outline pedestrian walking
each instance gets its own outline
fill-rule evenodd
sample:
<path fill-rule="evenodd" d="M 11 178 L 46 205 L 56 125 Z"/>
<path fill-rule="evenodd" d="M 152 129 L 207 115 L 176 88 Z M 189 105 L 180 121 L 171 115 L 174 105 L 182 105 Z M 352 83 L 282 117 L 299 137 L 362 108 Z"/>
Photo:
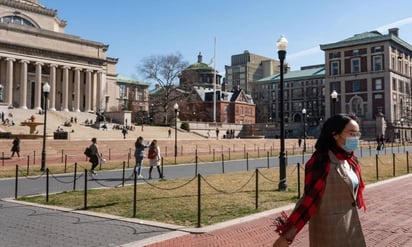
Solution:
<path fill-rule="evenodd" d="M 169 127 L 168 132 L 168 138 L 171 138 L 171 129 Z"/>
<path fill-rule="evenodd" d="M 16 136 L 13 141 L 12 144 L 11 153 L 12 151 L 11 157 L 14 157 L 14 154 L 17 153 L 17 156 L 20 157 L 20 139 Z"/>
<path fill-rule="evenodd" d="M 91 168 L 89 172 L 89 175 L 97 175 L 95 171 L 95 169 L 99 164 L 101 160 L 101 157 L 99 149 L 97 144 L 97 140 L 94 136 L 91 140 L 92 144 L 89 147 L 90 150 L 89 161 L 91 164 Z"/>
<path fill-rule="evenodd" d="M 150 168 L 149 169 L 149 179 L 152 179 L 152 173 L 153 167 L 156 167 L 159 175 L 159 178 L 162 179 L 163 177 L 162 173 L 160 169 L 160 165 L 161 157 L 160 148 L 157 144 L 157 140 L 153 140 L 150 145 L 149 147 L 148 156 Z"/>
<path fill-rule="evenodd" d="M 298 145 L 300 149 L 302 143 L 302 139 L 300 137 L 298 140 Z"/>
<path fill-rule="evenodd" d="M 138 179 L 143 179 L 143 177 L 141 173 L 142 169 L 143 161 L 146 156 L 145 150 L 143 150 L 149 146 L 149 142 L 148 144 L 144 144 L 143 142 L 144 140 L 142 136 L 139 136 L 136 141 L 135 144 L 135 152 L 134 154 L 136 163 L 135 164 L 135 170 Z"/>
<path fill-rule="evenodd" d="M 126 138 L 126 134 L 127 136 L 128 131 L 126 127 L 123 127 L 122 129 L 122 133 L 125 140 Z"/>
<path fill-rule="evenodd" d="M 328 247 L 347 246 L 366 247 L 357 208 L 365 208 L 363 192 L 365 186 L 361 176 L 360 166 L 354 154 L 354 150 L 358 148 L 360 135 L 358 123 L 353 115 L 345 114 L 339 114 L 330 118 L 324 123 L 319 137 L 315 145 L 316 150 L 305 166 L 305 183 L 304 194 L 297 204 L 289 217 L 284 213 L 274 221 L 277 226 L 276 231 L 281 235 L 272 246 L 277 247 L 285 247 L 290 245 L 295 237 L 309 220 L 309 247 L 328 246 Z"/>
<path fill-rule="evenodd" d="M 216 139 L 219 139 L 219 128 L 216 128 Z"/>

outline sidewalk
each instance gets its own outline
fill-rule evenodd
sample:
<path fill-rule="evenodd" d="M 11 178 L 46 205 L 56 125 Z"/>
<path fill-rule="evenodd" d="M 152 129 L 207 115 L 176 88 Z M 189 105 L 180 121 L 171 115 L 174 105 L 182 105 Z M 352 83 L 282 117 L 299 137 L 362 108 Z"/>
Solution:
<path fill-rule="evenodd" d="M 365 190 L 365 198 L 367 206 L 367 212 L 360 211 L 360 215 L 364 233 L 366 238 L 367 246 L 374 246 L 383 247 L 412 246 L 412 212 L 410 208 L 412 204 L 412 193 L 409 192 L 412 187 L 412 174 L 411 174 L 367 186 Z M 272 246 L 277 236 L 272 225 L 273 219 L 277 216 L 279 211 L 291 209 L 293 205 L 287 207 L 266 212 L 250 217 L 243 218 L 209 227 L 202 228 L 203 233 L 195 234 L 187 234 L 183 236 L 171 238 L 167 240 L 163 240 L 167 235 L 162 235 L 129 244 L 124 246 L 172 247 L 173 246 L 185 247 L 194 246 L 216 247 L 231 246 Z M 306 226 L 298 235 L 291 247 L 308 247 L 308 230 Z"/>

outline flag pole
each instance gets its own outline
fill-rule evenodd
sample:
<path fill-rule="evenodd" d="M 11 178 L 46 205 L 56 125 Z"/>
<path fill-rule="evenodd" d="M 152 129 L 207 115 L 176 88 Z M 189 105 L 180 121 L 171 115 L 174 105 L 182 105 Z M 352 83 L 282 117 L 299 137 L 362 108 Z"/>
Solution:
<path fill-rule="evenodd" d="M 214 39 L 214 49 L 213 66 L 214 73 L 213 80 L 213 122 L 216 123 L 216 36 Z"/>

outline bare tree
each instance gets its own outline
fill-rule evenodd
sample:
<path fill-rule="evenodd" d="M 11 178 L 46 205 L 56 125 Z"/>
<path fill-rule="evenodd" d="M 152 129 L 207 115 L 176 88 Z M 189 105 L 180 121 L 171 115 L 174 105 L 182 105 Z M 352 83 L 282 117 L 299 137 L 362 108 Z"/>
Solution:
<path fill-rule="evenodd" d="M 181 72 L 188 67 L 188 62 L 184 61 L 182 56 L 179 52 L 175 54 L 165 55 L 163 56 L 159 55 L 143 58 L 141 64 L 138 69 L 145 77 L 153 82 L 160 88 L 159 93 L 161 94 L 159 98 L 159 103 L 165 117 L 165 124 L 169 123 L 168 122 L 167 117 L 169 108 L 174 108 L 169 104 L 173 104 L 179 98 L 179 94 L 175 93 L 173 95 L 173 91 L 175 91 L 178 78 Z"/>

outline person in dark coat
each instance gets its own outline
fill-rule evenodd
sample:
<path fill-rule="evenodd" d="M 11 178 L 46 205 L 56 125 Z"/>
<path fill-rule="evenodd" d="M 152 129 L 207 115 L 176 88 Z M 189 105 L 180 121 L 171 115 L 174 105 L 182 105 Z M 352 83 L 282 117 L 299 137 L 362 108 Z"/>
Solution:
<path fill-rule="evenodd" d="M 18 137 L 14 137 L 16 138 L 13 140 L 11 151 L 12 151 L 11 157 L 14 157 L 14 154 L 17 153 L 17 156 L 20 157 L 20 139 Z"/>

